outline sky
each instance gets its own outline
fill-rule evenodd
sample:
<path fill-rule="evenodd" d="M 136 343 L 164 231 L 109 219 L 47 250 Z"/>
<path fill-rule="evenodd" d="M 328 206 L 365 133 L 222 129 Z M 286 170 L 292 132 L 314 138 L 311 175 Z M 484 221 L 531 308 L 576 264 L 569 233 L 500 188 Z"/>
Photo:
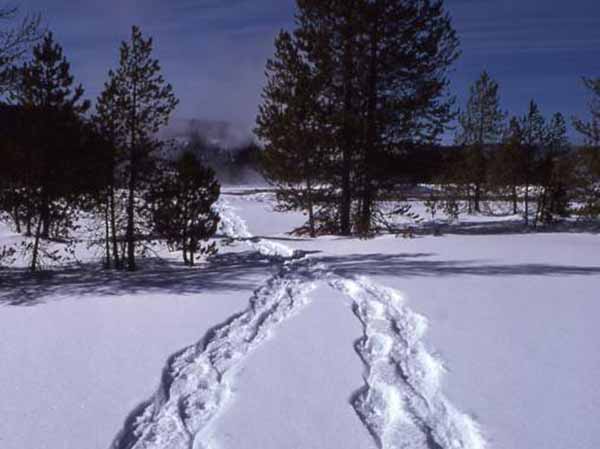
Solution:
<path fill-rule="evenodd" d="M 156 56 L 160 59 L 166 79 L 173 85 L 181 102 L 175 114 L 177 118 L 194 118 L 229 121 L 249 131 L 254 122 L 264 80 L 265 61 L 272 55 L 274 38 L 279 29 L 293 29 L 294 0 L 20 0 L 22 11 L 41 12 L 45 22 L 63 46 L 77 80 L 85 86 L 87 96 L 93 99 L 99 94 L 109 69 L 117 66 L 119 42 L 128 38 L 132 24 L 140 25 L 143 32 L 154 37 Z M 500 84 L 502 107 L 512 114 L 523 114 L 530 99 L 535 99 L 547 115 L 560 111 L 568 117 L 575 115 L 585 116 L 587 96 L 581 82 L 581 76 L 600 76 L 600 0 L 445 0 L 461 42 L 462 56 L 452 68 L 451 87 L 460 104 L 464 104 L 469 86 L 485 68 Z"/>

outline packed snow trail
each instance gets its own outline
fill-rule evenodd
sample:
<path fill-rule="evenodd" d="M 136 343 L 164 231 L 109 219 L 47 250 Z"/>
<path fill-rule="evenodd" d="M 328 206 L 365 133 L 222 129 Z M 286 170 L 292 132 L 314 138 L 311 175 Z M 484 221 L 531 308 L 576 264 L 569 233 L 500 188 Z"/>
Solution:
<path fill-rule="evenodd" d="M 468 416 L 460 412 L 451 405 L 441 392 L 441 382 L 445 370 L 440 360 L 426 350 L 422 340 L 427 330 L 427 320 L 405 306 L 402 296 L 396 291 L 378 286 L 365 277 L 354 280 L 332 277 L 330 285 L 352 298 L 354 313 L 363 325 L 364 335 L 355 346 L 367 369 L 365 380 L 366 386 L 357 393 L 353 399 L 354 408 L 377 442 L 381 449 L 419 448 L 428 449 L 484 449 L 486 445 L 476 423 Z"/>
<path fill-rule="evenodd" d="M 427 351 L 422 341 L 427 328 L 427 320 L 404 306 L 401 295 L 393 290 L 377 286 L 365 277 L 354 280 L 340 277 L 314 259 L 308 258 L 282 244 L 256 238 L 250 233 L 245 223 L 227 202 L 220 200 L 221 232 L 233 241 L 242 241 L 280 265 L 279 272 L 254 293 L 247 309 L 211 331 L 203 340 L 172 357 L 164 370 L 160 387 L 153 397 L 133 412 L 112 445 L 112 449 L 215 449 L 211 430 L 212 424 L 228 403 L 238 366 L 286 320 L 295 315 L 310 302 L 310 294 L 321 280 L 351 298 L 355 315 L 362 322 L 364 334 L 355 347 L 366 367 L 365 386 L 354 395 L 352 402 L 356 412 L 381 449 L 484 449 L 486 445 L 477 425 L 471 418 L 455 409 L 441 393 L 441 381 L 444 371 L 441 362 Z"/>
<path fill-rule="evenodd" d="M 322 267 L 312 260 L 302 257 L 290 257 L 294 252 L 277 244 L 252 240 L 251 245 L 258 251 L 284 261 L 278 273 L 254 293 L 247 310 L 233 317 L 226 323 L 210 331 L 203 340 L 172 357 L 164 371 L 159 389 L 149 401 L 141 405 L 127 420 L 123 429 L 111 445 L 115 449 L 207 449 L 212 447 L 210 425 L 230 398 L 236 369 L 243 360 L 272 334 L 279 324 L 293 316 L 309 303 L 309 293 L 314 287 L 314 279 L 321 277 Z M 223 230 L 232 240 L 252 239 L 243 221 L 235 216 L 227 206 L 222 204 L 220 208 Z"/>
<path fill-rule="evenodd" d="M 294 250 L 282 244 L 254 237 L 248 229 L 246 223 L 235 212 L 231 205 L 224 200 L 220 200 L 216 207 L 221 219 L 220 226 L 221 232 L 230 239 L 234 241 L 244 241 L 250 246 L 261 254 L 265 256 L 287 258 L 292 258 L 295 254 Z"/>
<path fill-rule="evenodd" d="M 253 295 L 248 309 L 225 324 L 212 330 L 199 344 L 190 347 L 172 358 L 164 372 L 160 388 L 150 402 L 130 418 L 112 446 L 117 449 L 177 449 L 182 448 L 205 449 L 210 447 L 209 425 L 223 408 L 231 395 L 232 383 L 238 364 L 269 337 L 279 324 L 294 315 L 309 302 L 308 293 L 314 288 L 311 281 L 319 267 L 305 260 L 285 263 L 281 270 Z"/>

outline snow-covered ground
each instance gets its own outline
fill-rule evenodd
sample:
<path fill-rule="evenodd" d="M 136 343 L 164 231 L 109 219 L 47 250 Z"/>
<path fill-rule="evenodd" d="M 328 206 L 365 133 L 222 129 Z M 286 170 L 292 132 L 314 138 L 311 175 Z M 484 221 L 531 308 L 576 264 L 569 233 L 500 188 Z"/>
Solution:
<path fill-rule="evenodd" d="M 588 449 L 600 447 L 600 330 L 595 321 L 600 314 L 600 237 L 590 233 L 535 234 L 471 232 L 407 239 L 385 236 L 369 240 L 326 237 L 314 240 L 291 237 L 285 233 L 302 223 L 302 215 L 274 213 L 271 194 L 244 195 L 229 189 L 220 207 L 224 220 L 221 232 L 236 240 L 211 263 L 200 269 L 186 269 L 175 263 L 155 264 L 130 277 L 80 269 L 65 270 L 47 278 L 23 280 L 9 273 L 0 289 L 0 447 L 4 449 L 147 448 L 244 449 L 306 448 L 461 449 L 503 448 Z M 474 225 L 487 221 L 474 216 Z"/>

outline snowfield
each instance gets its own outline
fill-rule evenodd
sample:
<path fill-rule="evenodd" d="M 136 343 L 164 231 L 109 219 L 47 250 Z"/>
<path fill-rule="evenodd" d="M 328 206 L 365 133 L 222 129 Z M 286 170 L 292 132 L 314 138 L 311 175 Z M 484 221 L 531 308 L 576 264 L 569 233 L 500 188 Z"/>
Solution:
<path fill-rule="evenodd" d="M 494 233 L 479 228 L 483 217 L 472 217 L 470 231 L 408 239 L 385 236 L 369 240 L 329 237 L 315 239 L 293 238 L 286 233 L 303 222 L 302 215 L 273 213 L 273 197 L 268 191 L 254 194 L 244 189 L 228 189 L 220 203 L 221 236 L 228 244 L 215 259 L 198 269 L 183 268 L 174 258 L 149 263 L 142 272 L 129 275 L 108 273 L 85 267 L 67 268 L 39 278 L 25 278 L 13 269 L 0 274 L 0 445 L 2 449 L 134 449 L 274 449 L 299 448 L 464 449 L 503 448 L 588 449 L 600 447 L 600 331 L 595 322 L 600 313 L 600 239 L 593 233 L 524 234 L 510 231 Z M 0 239 L 15 239 L 6 229 L 1 229 Z M 495 224 L 502 227 L 507 218 L 498 218 Z"/>

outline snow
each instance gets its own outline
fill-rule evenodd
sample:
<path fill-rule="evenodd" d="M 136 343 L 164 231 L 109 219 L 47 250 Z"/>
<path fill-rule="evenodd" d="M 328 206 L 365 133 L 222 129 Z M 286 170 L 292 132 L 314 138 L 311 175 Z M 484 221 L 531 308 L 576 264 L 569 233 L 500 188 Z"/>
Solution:
<path fill-rule="evenodd" d="M 231 244 L 209 265 L 193 270 L 168 262 L 125 279 L 99 272 L 68 269 L 51 277 L 20 282 L 10 271 L 0 293 L 0 441 L 1 448 L 190 448 L 198 449 L 291 448 L 477 449 L 512 448 L 587 449 L 600 446 L 597 419 L 600 414 L 600 331 L 598 325 L 600 276 L 598 235 L 586 233 L 524 234 L 520 232 L 457 234 L 409 239 L 386 236 L 368 240 L 328 237 L 313 239 L 291 237 L 286 233 L 303 222 L 302 214 L 273 212 L 273 194 L 227 190 L 219 207 L 224 218 L 221 232 Z M 475 217 L 465 219 L 475 225 L 513 221 L 517 217 Z M 0 227 L 0 242 L 15 237 Z"/>
<path fill-rule="evenodd" d="M 349 311 L 343 296 L 322 285 L 312 293 L 313 300 L 302 313 L 295 317 L 278 331 L 277 338 L 260 348 L 240 373 L 235 394 L 238 398 L 227 411 L 214 430 L 214 434 L 220 436 L 219 449 L 270 449 L 310 447 L 316 449 L 340 448 L 355 449 L 376 449 L 376 445 L 352 408 L 348 406 L 349 395 L 361 384 L 362 364 L 353 349 L 354 342 L 361 331 L 360 325 Z"/>

